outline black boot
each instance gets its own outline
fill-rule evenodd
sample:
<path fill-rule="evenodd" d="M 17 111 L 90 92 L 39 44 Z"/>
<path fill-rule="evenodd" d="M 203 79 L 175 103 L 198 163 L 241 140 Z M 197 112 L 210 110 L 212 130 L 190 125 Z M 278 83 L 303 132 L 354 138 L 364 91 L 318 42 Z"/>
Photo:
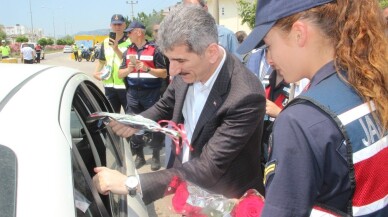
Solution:
<path fill-rule="evenodd" d="M 153 150 L 153 153 L 151 161 L 151 170 L 154 171 L 159 170 L 161 168 L 160 161 L 160 150 Z"/>
<path fill-rule="evenodd" d="M 143 148 L 140 148 L 136 150 L 136 154 L 135 165 L 136 169 L 138 169 L 145 165 L 146 163 L 146 161 L 144 155 Z"/>

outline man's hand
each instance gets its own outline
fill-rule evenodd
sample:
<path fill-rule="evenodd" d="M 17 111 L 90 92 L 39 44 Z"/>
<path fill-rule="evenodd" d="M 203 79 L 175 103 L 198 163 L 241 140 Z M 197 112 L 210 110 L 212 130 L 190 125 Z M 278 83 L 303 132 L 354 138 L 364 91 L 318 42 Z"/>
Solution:
<path fill-rule="evenodd" d="M 119 39 L 117 39 L 117 35 L 116 34 L 116 39 L 109 38 L 109 44 L 113 49 L 118 48 L 118 43 Z"/>
<path fill-rule="evenodd" d="M 104 167 L 98 167 L 94 168 L 94 172 L 96 172 L 96 174 L 93 178 L 93 180 L 94 184 L 99 192 L 104 195 L 108 195 L 109 193 L 110 192 L 123 195 L 128 194 L 128 191 L 125 185 L 125 182 L 127 178 L 127 176 L 115 170 L 112 170 L 108 168 Z"/>
<path fill-rule="evenodd" d="M 131 136 L 135 133 L 139 131 L 140 130 L 135 129 L 123 124 L 118 122 L 118 121 L 113 120 L 107 125 L 110 126 L 115 133 L 116 134 L 121 137 L 122 137 L 126 138 Z"/>
<path fill-rule="evenodd" d="M 267 99 L 266 102 L 266 114 L 270 116 L 271 117 L 276 118 L 281 111 L 281 108 L 280 108 L 273 102 Z"/>
<path fill-rule="evenodd" d="M 136 69 L 136 70 L 140 70 L 141 68 L 142 71 L 146 71 L 147 67 L 142 61 L 138 60 L 136 60 L 136 67 L 135 65 Z"/>

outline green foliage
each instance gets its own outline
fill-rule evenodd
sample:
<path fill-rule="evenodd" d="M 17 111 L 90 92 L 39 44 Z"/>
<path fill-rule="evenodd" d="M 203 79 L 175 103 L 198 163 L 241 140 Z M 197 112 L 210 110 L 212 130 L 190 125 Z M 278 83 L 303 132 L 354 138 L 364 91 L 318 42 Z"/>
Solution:
<path fill-rule="evenodd" d="M 257 2 L 256 0 L 238 0 L 237 2 L 239 11 L 239 15 L 242 19 L 242 24 L 247 23 L 247 25 L 251 28 L 253 28 L 255 24 L 255 16 L 256 12 Z M 383 8 L 384 8 L 388 7 L 388 0 L 379 0 L 380 7 Z"/>
<path fill-rule="evenodd" d="M 47 41 L 47 45 L 54 45 L 54 40 L 52 38 L 48 38 Z"/>
<path fill-rule="evenodd" d="M 388 6 L 388 0 L 379 0 L 380 7 L 383 8 L 387 8 Z"/>
<path fill-rule="evenodd" d="M 237 4 L 238 4 L 239 15 L 242 19 L 241 25 L 242 24 L 248 23 L 247 24 L 251 29 L 254 27 L 255 23 L 255 18 L 257 3 L 257 1 L 253 0 L 238 0 Z"/>
<path fill-rule="evenodd" d="M 28 42 L 29 41 L 27 37 L 23 35 L 21 35 L 16 38 L 16 42 L 21 42 L 19 43 Z"/>
<path fill-rule="evenodd" d="M 58 44 L 56 45 L 66 45 L 66 41 L 63 39 L 57 39 L 56 43 Z"/>
<path fill-rule="evenodd" d="M 137 14 L 137 15 L 138 16 L 133 19 L 136 20 L 142 23 L 146 28 L 146 36 L 147 38 L 151 38 L 152 36 L 152 28 L 154 24 L 159 23 L 161 22 L 163 18 L 163 14 L 162 11 L 156 12 L 158 11 L 152 10 L 154 11 L 150 14 L 148 14 L 148 15 L 143 12 Z M 125 19 L 126 24 L 128 27 L 131 22 L 132 22 L 128 16 Z"/>
<path fill-rule="evenodd" d="M 46 44 L 48 43 L 46 38 L 42 38 L 38 40 L 38 44 L 39 44 L 44 47 L 44 46 L 48 45 Z"/>
<path fill-rule="evenodd" d="M 6 40 L 6 34 L 3 30 L 3 27 L 5 26 L 1 25 L 0 26 L 0 40 Z"/>
<path fill-rule="evenodd" d="M 62 38 L 58 39 L 57 38 L 56 44 L 59 45 L 70 45 L 74 44 L 74 39 L 69 35 L 66 36 Z"/>

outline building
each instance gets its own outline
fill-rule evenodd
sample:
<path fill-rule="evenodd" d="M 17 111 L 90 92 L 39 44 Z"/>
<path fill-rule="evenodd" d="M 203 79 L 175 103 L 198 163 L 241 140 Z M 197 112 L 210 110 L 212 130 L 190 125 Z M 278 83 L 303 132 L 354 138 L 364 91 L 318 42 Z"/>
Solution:
<path fill-rule="evenodd" d="M 238 15 L 239 13 L 238 9 L 239 7 L 236 0 L 207 0 L 208 10 L 211 15 L 215 18 L 217 24 L 222 25 L 231 30 L 234 32 L 241 31 L 245 31 L 248 35 L 251 31 L 250 27 L 247 24 L 241 25 L 242 18 Z M 163 10 L 163 14 L 166 15 L 168 14 L 170 10 L 171 10 L 182 2 L 178 2 L 175 6 L 171 6 Z M 255 0 L 251 0 L 252 2 Z"/>
<path fill-rule="evenodd" d="M 22 35 L 26 36 L 29 40 L 30 42 L 34 42 L 38 39 L 42 38 L 43 36 L 43 30 L 41 29 L 34 29 L 34 31 L 33 31 L 29 28 L 19 24 L 14 25 L 16 26 L 5 26 L 4 28 L 4 32 L 5 32 L 7 36 L 7 40 L 13 43 L 14 43 L 17 37 L 21 35 Z"/>
<path fill-rule="evenodd" d="M 207 0 L 208 10 L 213 16 L 218 24 L 226 27 L 234 32 L 241 31 L 245 31 L 248 35 L 251 31 L 247 24 L 241 25 L 242 18 L 238 15 L 239 13 L 238 9 L 239 7 L 236 0 Z"/>

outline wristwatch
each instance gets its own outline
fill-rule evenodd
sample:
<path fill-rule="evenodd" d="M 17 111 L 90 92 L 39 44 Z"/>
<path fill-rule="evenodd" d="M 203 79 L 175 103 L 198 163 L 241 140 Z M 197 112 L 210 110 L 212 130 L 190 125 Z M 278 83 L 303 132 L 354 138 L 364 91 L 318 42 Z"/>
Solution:
<path fill-rule="evenodd" d="M 131 175 L 130 177 L 129 175 L 125 182 L 125 186 L 127 187 L 128 192 L 130 196 L 134 197 L 136 194 L 137 187 L 139 183 L 138 179 L 135 175 Z"/>
<path fill-rule="evenodd" d="M 150 67 L 147 67 L 146 71 L 147 73 L 151 71 Z"/>

